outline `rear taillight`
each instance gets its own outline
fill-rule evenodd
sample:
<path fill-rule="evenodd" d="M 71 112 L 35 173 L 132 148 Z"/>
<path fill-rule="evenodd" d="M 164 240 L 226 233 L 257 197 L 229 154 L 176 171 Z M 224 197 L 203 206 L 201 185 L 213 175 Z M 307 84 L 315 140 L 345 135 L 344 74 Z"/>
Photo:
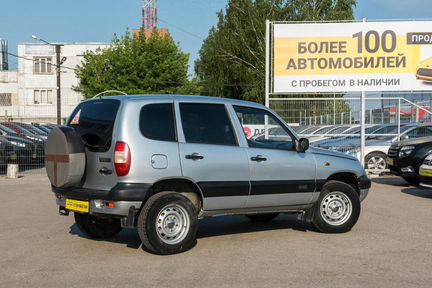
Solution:
<path fill-rule="evenodd" d="M 117 142 L 115 147 L 114 156 L 114 160 L 115 168 L 117 176 L 126 176 L 129 172 L 131 164 L 131 156 L 129 147 L 126 143 L 122 142 Z"/>

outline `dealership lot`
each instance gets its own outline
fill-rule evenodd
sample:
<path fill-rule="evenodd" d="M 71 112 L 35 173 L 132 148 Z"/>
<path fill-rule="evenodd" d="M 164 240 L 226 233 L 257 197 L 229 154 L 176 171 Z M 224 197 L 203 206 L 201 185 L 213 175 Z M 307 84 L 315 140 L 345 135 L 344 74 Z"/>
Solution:
<path fill-rule="evenodd" d="M 431 287 L 432 275 L 430 271 L 432 264 L 432 190 L 409 187 L 401 179 L 389 176 L 375 179 L 370 194 L 363 204 L 362 214 L 358 223 L 350 233 L 336 235 L 324 234 L 309 230 L 292 215 L 281 215 L 274 222 L 262 224 L 253 223 L 240 216 L 223 217 L 201 220 L 196 247 L 186 253 L 170 256 L 157 256 L 142 251 L 137 231 L 127 229 L 110 241 L 95 241 L 83 237 L 74 224 L 73 217 L 58 217 L 57 208 L 47 179 L 42 170 L 32 173 L 25 173 L 22 178 L 14 180 L 0 179 L 0 212 L 0 287 L 57 287 L 62 284 L 71 287 L 205 287 L 391 287 Z"/>

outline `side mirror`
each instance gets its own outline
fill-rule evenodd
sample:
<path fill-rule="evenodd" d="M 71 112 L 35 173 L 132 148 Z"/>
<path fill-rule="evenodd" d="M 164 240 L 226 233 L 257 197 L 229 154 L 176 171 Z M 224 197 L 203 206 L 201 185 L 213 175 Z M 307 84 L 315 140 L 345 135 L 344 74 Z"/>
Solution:
<path fill-rule="evenodd" d="M 301 138 L 297 141 L 296 142 L 296 151 L 299 152 L 304 152 L 309 149 L 309 140 L 306 138 Z"/>
<path fill-rule="evenodd" d="M 403 140 L 409 139 L 409 136 L 407 134 L 405 134 L 401 136 L 400 137 L 401 142 Z"/>

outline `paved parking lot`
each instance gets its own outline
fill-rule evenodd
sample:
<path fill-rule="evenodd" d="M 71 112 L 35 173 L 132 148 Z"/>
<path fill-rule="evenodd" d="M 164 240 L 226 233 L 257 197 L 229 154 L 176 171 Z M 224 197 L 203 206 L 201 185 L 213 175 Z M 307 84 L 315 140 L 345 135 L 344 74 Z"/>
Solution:
<path fill-rule="evenodd" d="M 155 256 L 142 251 L 137 231 L 127 229 L 110 241 L 96 241 L 84 238 L 74 225 L 73 217 L 59 217 L 53 196 L 50 191 L 49 182 L 43 174 L 32 173 L 16 180 L 0 179 L 0 287 L 233 287 L 432 287 L 432 190 L 409 187 L 397 178 L 389 177 L 374 180 L 372 191 L 364 203 L 360 220 L 350 233 L 335 235 L 323 234 L 309 230 L 291 215 L 280 215 L 273 223 L 261 224 L 249 222 L 245 217 L 235 216 L 206 219 L 200 222 L 197 246 L 189 252 L 172 256 Z"/>

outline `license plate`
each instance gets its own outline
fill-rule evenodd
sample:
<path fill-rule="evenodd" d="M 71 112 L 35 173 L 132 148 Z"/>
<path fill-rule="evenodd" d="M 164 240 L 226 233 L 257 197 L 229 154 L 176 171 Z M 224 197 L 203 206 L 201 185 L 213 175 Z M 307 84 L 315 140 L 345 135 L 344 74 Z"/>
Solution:
<path fill-rule="evenodd" d="M 428 177 L 432 177 L 432 170 L 420 169 L 419 174 L 421 175 L 419 176 Z"/>
<path fill-rule="evenodd" d="M 391 158 L 387 158 L 387 164 L 390 165 L 394 165 L 394 160 Z"/>
<path fill-rule="evenodd" d="M 36 159 L 37 155 L 36 154 L 32 154 L 32 158 L 35 159 Z"/>
<path fill-rule="evenodd" d="M 89 211 L 89 202 L 85 201 L 81 201 L 69 199 L 66 199 L 66 209 L 73 211 L 85 213 L 88 213 Z"/>
<path fill-rule="evenodd" d="M 17 155 L 13 154 L 15 155 L 11 155 L 10 158 L 12 160 L 17 160 Z"/>

